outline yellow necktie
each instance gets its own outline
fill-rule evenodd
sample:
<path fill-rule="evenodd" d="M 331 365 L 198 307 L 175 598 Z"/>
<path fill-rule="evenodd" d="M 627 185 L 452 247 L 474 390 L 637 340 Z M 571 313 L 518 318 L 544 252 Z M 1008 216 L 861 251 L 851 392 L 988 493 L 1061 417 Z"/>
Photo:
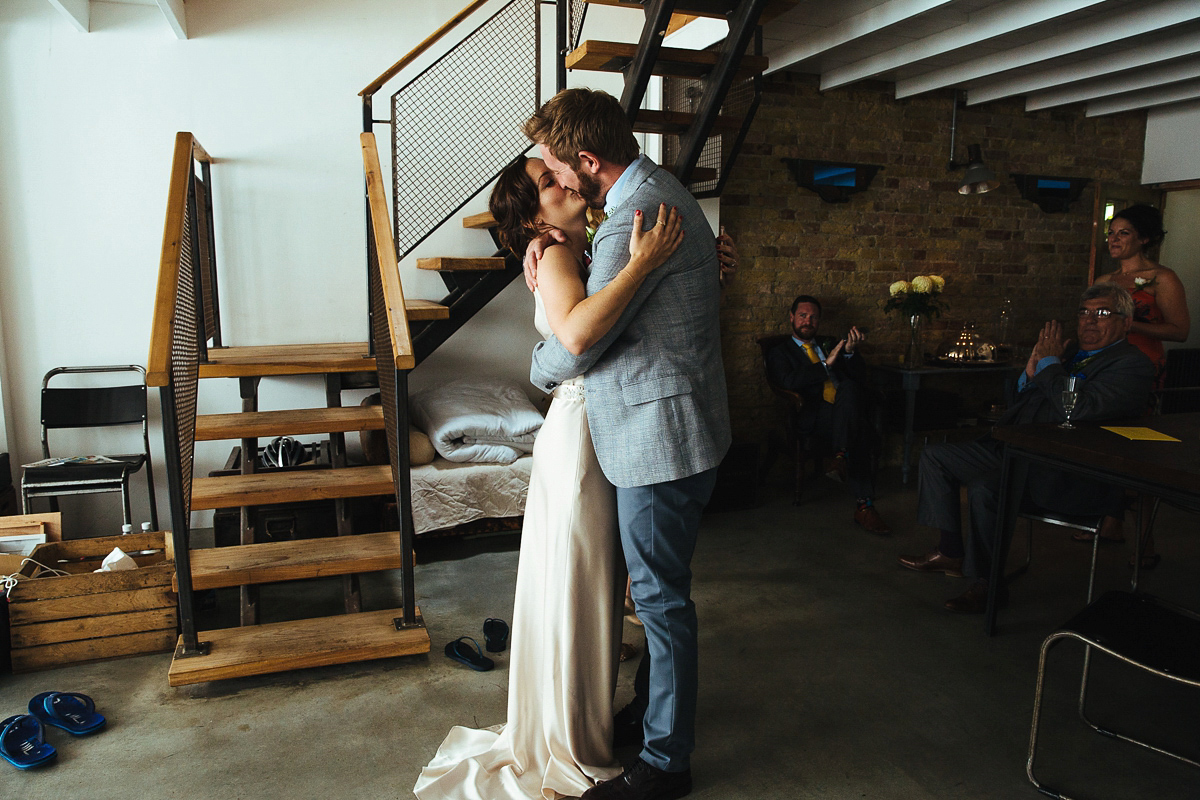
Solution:
<path fill-rule="evenodd" d="M 825 402 L 834 403 L 836 396 L 836 389 L 832 380 L 828 377 L 824 383 L 822 396 Z M 812 343 L 804 343 L 803 348 L 813 363 L 818 363 L 820 360 L 817 354 L 815 347 Z"/>

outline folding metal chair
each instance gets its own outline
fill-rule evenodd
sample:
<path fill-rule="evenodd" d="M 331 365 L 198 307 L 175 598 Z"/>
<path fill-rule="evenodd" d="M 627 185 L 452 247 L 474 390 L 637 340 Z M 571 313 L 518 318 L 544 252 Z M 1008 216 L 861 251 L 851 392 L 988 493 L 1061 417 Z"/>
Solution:
<path fill-rule="evenodd" d="M 129 476 L 146 467 L 151 523 L 157 531 L 158 523 L 148 433 L 145 370 L 138 365 L 88 367 L 61 367 L 50 370 L 43 378 L 41 397 L 41 437 L 43 460 L 52 460 L 47 431 L 140 424 L 142 432 L 142 452 L 124 455 L 97 455 L 68 457 L 61 463 L 25 468 L 21 483 L 23 513 L 29 513 L 31 499 L 38 497 L 48 497 L 52 511 L 58 511 L 57 496 L 114 492 L 122 493 L 124 523 L 132 523 L 128 490 Z M 60 374 L 135 372 L 141 377 L 139 384 L 82 388 L 50 386 L 51 380 Z"/>
<path fill-rule="evenodd" d="M 1034 773 L 1046 661 L 1051 647 L 1065 639 L 1076 639 L 1086 646 L 1078 703 L 1079 717 L 1098 733 L 1146 748 L 1199 768 L 1200 762 L 1165 748 L 1098 725 L 1088 718 L 1086 711 L 1089 670 L 1093 649 L 1161 678 L 1200 689 L 1200 616 L 1147 595 L 1118 591 L 1106 593 L 1049 636 L 1041 646 L 1026 775 L 1041 793 L 1062 800 L 1069 800 L 1068 796 L 1041 783 Z"/>

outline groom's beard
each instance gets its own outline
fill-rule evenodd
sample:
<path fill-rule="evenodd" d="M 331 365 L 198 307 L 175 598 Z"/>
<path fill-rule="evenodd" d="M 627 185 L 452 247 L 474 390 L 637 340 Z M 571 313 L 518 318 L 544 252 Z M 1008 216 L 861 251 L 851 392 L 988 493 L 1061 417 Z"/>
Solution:
<path fill-rule="evenodd" d="M 587 202 L 589 207 L 596 209 L 604 209 L 606 193 L 597 179 L 587 172 L 575 171 L 579 184 L 578 194 Z"/>

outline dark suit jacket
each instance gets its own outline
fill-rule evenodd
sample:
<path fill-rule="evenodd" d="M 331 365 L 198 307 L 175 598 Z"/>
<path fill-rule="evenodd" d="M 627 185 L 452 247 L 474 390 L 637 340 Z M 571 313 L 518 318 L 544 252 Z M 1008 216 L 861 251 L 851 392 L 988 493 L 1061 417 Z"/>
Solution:
<path fill-rule="evenodd" d="M 827 374 L 825 368 L 818 363 L 813 363 L 793 338 L 789 337 L 769 352 L 767 358 L 767 371 L 771 381 L 783 388 L 801 394 L 806 400 L 798 423 L 807 430 L 813 426 L 823 399 L 822 393 Z M 831 370 L 837 382 L 855 381 L 861 384 L 865 382 L 867 367 L 861 353 L 856 353 L 848 359 L 843 355 L 837 359 Z M 818 335 L 814 341 L 826 356 L 837 344 L 840 339 Z"/>
<path fill-rule="evenodd" d="M 1077 383 L 1077 402 L 1071 421 L 1098 422 L 1141 416 L 1146 413 L 1155 374 L 1155 365 L 1140 351 L 1125 340 L 1103 351 L 1082 367 L 1072 369 L 1080 378 Z M 1063 354 L 1062 363 L 1050 365 L 1034 376 L 997 424 L 1006 425 L 1062 422 L 1065 418 L 1061 397 L 1072 371 L 1065 367 L 1077 349 L 1072 348 Z M 1030 470 L 1027 484 L 1029 497 L 1040 506 L 1067 513 L 1093 513 L 1113 497 L 1105 485 L 1034 465 Z"/>

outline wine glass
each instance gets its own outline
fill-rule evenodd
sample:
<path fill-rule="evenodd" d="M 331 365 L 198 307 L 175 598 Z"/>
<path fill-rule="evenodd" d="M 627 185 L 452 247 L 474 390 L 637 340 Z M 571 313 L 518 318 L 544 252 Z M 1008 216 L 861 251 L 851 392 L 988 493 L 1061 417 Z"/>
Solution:
<path fill-rule="evenodd" d="M 1066 418 L 1058 427 L 1065 429 L 1074 429 L 1075 427 L 1071 422 L 1071 415 L 1076 405 L 1078 397 L 1078 393 L 1076 389 L 1077 376 L 1069 376 L 1066 389 L 1061 394 L 1061 399 Z"/>

